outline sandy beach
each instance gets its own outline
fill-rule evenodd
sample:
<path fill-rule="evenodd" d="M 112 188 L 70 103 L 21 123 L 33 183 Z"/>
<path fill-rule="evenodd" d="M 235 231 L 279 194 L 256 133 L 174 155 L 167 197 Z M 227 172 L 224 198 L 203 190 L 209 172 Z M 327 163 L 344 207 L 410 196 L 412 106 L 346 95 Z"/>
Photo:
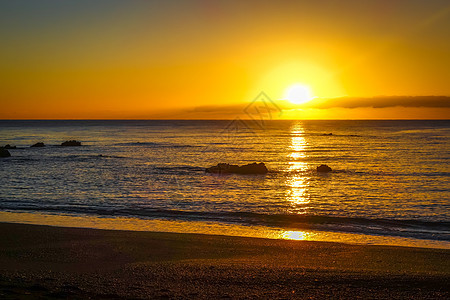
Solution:
<path fill-rule="evenodd" d="M 117 231 L 0 223 L 0 297 L 4 299 L 61 298 L 140 298 L 176 298 L 331 298 L 449 298 L 448 284 L 450 277 L 450 250 L 397 247 L 353 245 L 336 243 L 276 240 L 207 235 L 148 232 Z"/>

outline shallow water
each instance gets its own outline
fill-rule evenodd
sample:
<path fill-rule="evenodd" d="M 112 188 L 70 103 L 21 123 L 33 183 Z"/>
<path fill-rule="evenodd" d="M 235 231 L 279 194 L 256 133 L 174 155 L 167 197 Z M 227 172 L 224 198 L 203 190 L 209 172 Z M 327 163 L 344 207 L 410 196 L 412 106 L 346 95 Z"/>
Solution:
<path fill-rule="evenodd" d="M 0 145 L 11 144 L 20 148 L 11 150 L 12 158 L 0 158 L 0 209 L 4 211 L 112 218 L 126 218 L 146 220 L 164 220 L 172 222 L 204 222 L 221 226 L 235 226 L 272 229 L 339 233 L 398 238 L 426 240 L 446 244 L 450 241 L 449 153 L 450 121 L 267 121 L 260 127 L 249 121 L 236 120 L 232 121 L 0 121 Z M 219 162 L 237 163 L 265 162 L 270 171 L 268 175 L 217 175 L 204 173 L 204 168 Z M 68 139 L 81 140 L 82 147 L 65 147 L 55 146 Z M 321 164 L 328 164 L 334 171 L 328 174 L 319 174 L 314 169 Z M 29 148 L 39 140 L 48 145 L 44 148 Z"/>

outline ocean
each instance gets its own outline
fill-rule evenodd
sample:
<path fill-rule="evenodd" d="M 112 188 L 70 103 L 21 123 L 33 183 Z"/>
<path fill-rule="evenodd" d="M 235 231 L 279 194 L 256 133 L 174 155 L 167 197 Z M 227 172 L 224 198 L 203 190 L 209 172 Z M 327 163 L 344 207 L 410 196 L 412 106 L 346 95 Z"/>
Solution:
<path fill-rule="evenodd" d="M 257 121 L 236 119 L 231 121 L 183 120 L 98 120 L 36 121 L 0 120 L 0 147 L 9 144 L 18 148 L 9 150 L 12 156 L 0 159 L 0 221 L 117 229 L 207 233 L 264 237 L 445 248 L 450 248 L 450 121 L 399 120 L 391 121 Z M 205 168 L 222 162 L 240 165 L 255 162 L 264 162 L 270 171 L 265 175 L 222 175 L 205 173 Z M 60 147 L 61 142 L 74 139 L 83 142 L 80 147 Z M 329 173 L 317 173 L 316 167 L 324 163 L 334 170 Z M 44 142 L 47 147 L 35 148 L 29 147 L 36 142 Z"/>

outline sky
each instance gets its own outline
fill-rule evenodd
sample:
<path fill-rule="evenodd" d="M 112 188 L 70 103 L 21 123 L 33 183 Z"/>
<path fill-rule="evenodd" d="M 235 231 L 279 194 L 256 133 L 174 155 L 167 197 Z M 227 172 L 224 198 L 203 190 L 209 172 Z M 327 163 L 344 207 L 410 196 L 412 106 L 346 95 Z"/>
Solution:
<path fill-rule="evenodd" d="M 305 1 L 147 1 L 49 0 L 33 1 L 0 1 L 0 119 L 231 119 L 245 115 L 244 109 L 263 92 L 283 111 L 279 118 L 298 119 L 434 119 L 448 119 L 450 115 L 450 4 L 449 0 Z M 287 90 L 297 83 L 307 88 L 314 100 L 301 104 L 291 103 L 286 97 Z"/>

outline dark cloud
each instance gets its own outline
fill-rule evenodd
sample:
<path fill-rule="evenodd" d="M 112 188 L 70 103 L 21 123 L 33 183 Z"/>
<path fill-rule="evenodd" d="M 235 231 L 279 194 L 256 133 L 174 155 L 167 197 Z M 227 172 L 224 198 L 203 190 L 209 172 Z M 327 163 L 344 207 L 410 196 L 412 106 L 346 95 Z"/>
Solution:
<path fill-rule="evenodd" d="M 183 112 L 190 113 L 206 113 L 217 112 L 219 109 L 221 113 L 226 114 L 232 114 L 243 113 L 245 108 L 245 105 L 240 104 L 238 105 L 226 105 L 222 106 L 216 105 L 202 106 L 198 106 L 191 109 L 187 109 Z"/>
<path fill-rule="evenodd" d="M 450 107 L 450 97 L 444 96 L 380 96 L 378 97 L 366 98 L 346 97 L 327 99 L 316 99 L 306 104 L 308 107 L 317 108 L 334 108 L 338 107 L 343 108 L 350 108 L 367 107 L 380 108 L 400 106 L 403 107 L 443 107 L 447 108 Z"/>
<path fill-rule="evenodd" d="M 246 106 L 244 105 L 210 105 L 206 106 L 200 106 L 188 108 L 180 109 L 172 109 L 157 111 L 146 115 L 147 118 L 165 119 L 233 119 L 245 115 L 244 110 Z"/>
<path fill-rule="evenodd" d="M 382 96 L 380 97 L 366 98 L 346 97 L 326 99 L 322 98 L 315 99 L 301 106 L 295 105 L 286 101 L 279 103 L 281 110 L 287 110 L 299 108 L 316 108 L 320 109 L 337 108 L 366 108 L 370 107 L 377 108 L 400 107 L 416 107 L 439 108 L 450 108 L 450 97 L 444 96 L 413 96 L 409 97 L 401 96 Z M 248 109 L 249 105 L 244 103 L 233 105 L 211 105 L 199 106 L 181 109 L 174 109 L 158 111 L 151 113 L 146 113 L 145 116 L 138 116 L 144 118 L 169 119 L 233 119 L 237 117 L 244 118 L 261 118 L 268 119 L 277 118 L 277 111 L 273 108 L 269 107 L 270 113 L 262 103 L 257 103 L 257 109 Z M 254 115 L 259 111 L 263 115 Z"/>

